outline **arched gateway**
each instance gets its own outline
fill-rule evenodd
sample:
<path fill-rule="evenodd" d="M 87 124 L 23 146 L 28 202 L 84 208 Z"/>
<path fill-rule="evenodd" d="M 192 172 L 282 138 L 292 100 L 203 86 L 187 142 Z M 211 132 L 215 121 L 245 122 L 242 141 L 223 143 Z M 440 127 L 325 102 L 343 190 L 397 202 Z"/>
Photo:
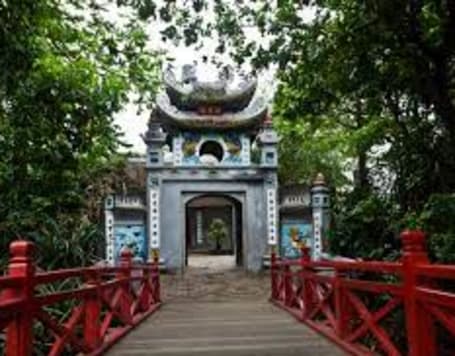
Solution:
<path fill-rule="evenodd" d="M 263 256 L 267 251 L 267 245 L 277 243 L 277 156 L 276 145 L 278 140 L 267 114 L 267 105 L 263 97 L 255 95 L 257 84 L 255 78 L 229 80 L 225 76 L 214 82 L 202 82 L 197 79 L 194 67 L 184 66 L 180 78 L 170 69 L 164 75 L 165 91 L 158 95 L 155 109 L 150 119 L 148 129 L 144 139 L 147 145 L 147 232 L 149 248 L 159 250 L 167 269 L 180 270 L 185 267 L 188 252 L 200 249 L 205 250 L 213 248 L 207 236 L 211 222 L 215 219 L 221 219 L 226 226 L 228 237 L 220 248 L 235 252 L 237 264 L 248 270 L 255 271 L 261 269 Z"/>
<path fill-rule="evenodd" d="M 188 265 L 188 257 L 192 252 L 199 253 L 208 253 L 229 254 L 235 256 L 235 265 L 242 266 L 245 258 L 243 247 L 244 226 L 243 222 L 243 208 L 242 197 L 235 194 L 193 194 L 196 195 L 186 203 L 185 216 L 185 232 L 186 236 L 185 243 L 185 255 L 186 259 L 185 264 Z M 221 223 L 225 237 L 221 239 L 218 244 L 211 237 L 211 230 L 217 228 Z"/>

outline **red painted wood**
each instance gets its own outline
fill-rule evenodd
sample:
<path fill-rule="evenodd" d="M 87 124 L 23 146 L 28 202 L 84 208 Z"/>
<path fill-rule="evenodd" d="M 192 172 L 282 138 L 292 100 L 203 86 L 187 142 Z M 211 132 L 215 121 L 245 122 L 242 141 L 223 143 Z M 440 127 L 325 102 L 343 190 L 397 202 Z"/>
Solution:
<path fill-rule="evenodd" d="M 100 294 L 101 292 L 99 288 L 100 281 L 96 272 L 90 271 L 88 274 L 86 285 L 88 287 L 95 287 L 96 289 L 86 298 L 85 307 L 84 334 L 84 340 L 90 349 L 96 349 L 102 343 L 100 325 L 101 307 Z"/>
<path fill-rule="evenodd" d="M 449 265 L 419 265 L 415 267 L 415 273 L 420 276 L 424 276 L 431 277 L 437 279 L 450 279 L 455 280 L 455 266 Z"/>
<path fill-rule="evenodd" d="M 22 277 L 22 283 L 16 288 L 10 288 L 6 289 L 2 296 L 3 300 L 18 298 L 23 299 L 24 302 L 22 310 L 14 316 L 7 327 L 6 336 L 6 356 L 26 356 L 31 355 L 32 351 L 33 337 L 32 328 L 33 324 L 31 303 L 33 296 L 33 276 L 35 272 L 35 268 L 32 256 L 34 251 L 34 247 L 32 243 L 25 241 L 17 241 L 10 246 L 10 253 L 11 257 L 8 269 L 8 274 L 13 277 Z"/>
<path fill-rule="evenodd" d="M 271 281 L 271 298 L 274 299 L 278 299 L 278 297 L 279 285 L 277 268 L 278 268 L 277 264 L 276 253 L 275 248 L 272 248 L 270 259 L 270 263 L 271 263 L 270 267 Z"/>
<path fill-rule="evenodd" d="M 33 324 L 39 321 L 53 339 L 46 354 L 56 356 L 69 349 L 74 354 L 100 355 L 153 312 L 160 306 L 159 270 L 157 263 L 153 266 L 147 265 L 132 266 L 132 253 L 126 249 L 122 253 L 119 267 L 96 267 L 73 269 L 36 273 L 33 258 L 34 247 L 32 243 L 24 241 L 16 241 L 11 244 L 10 249 L 11 256 L 7 276 L 0 277 L 0 333 L 5 329 L 6 341 L 5 355 L 10 356 L 29 356 L 35 353 L 33 349 Z M 76 289 L 36 295 L 39 287 L 55 282 L 62 282 L 71 278 L 78 278 L 84 282 Z M 76 304 L 65 320 L 58 320 L 42 307 L 72 300 Z"/>
<path fill-rule="evenodd" d="M 154 254 L 151 272 L 152 280 L 153 296 L 156 303 L 158 303 L 161 301 L 160 298 L 161 293 L 160 290 L 159 267 L 159 255 L 156 253 Z"/>
<path fill-rule="evenodd" d="M 374 261 L 370 262 L 320 261 L 311 261 L 307 250 L 301 252 L 303 257 L 298 260 L 279 260 L 275 255 L 272 260 L 272 302 L 281 307 L 352 354 L 359 355 L 370 355 L 380 350 L 384 355 L 401 355 L 399 346 L 395 344 L 393 329 L 388 329 L 389 324 L 382 322 L 400 309 L 405 317 L 409 356 L 437 356 L 436 323 L 447 330 L 455 340 L 455 293 L 442 289 L 439 280 L 455 280 L 455 265 L 430 265 L 425 248 L 425 235 L 419 231 L 406 231 L 401 234 L 403 249 L 400 262 L 388 262 Z M 377 281 L 378 276 L 383 276 L 387 282 Z M 374 350 L 370 348 L 372 339 L 375 344 Z M 374 281 L 368 278 L 372 271 Z M 380 299 L 383 303 L 371 303 Z M 370 299 L 364 299 L 365 295 L 369 295 Z M 367 344 L 364 338 L 369 335 Z"/>
<path fill-rule="evenodd" d="M 425 248 L 425 236 L 423 232 L 419 231 L 404 231 L 401 236 L 403 247 L 402 261 L 403 265 L 403 284 L 404 304 L 409 351 L 409 355 L 413 356 L 436 355 L 435 328 L 434 322 L 429 314 L 425 313 L 421 313 L 421 308 L 416 293 L 416 288 L 419 282 L 415 267 L 420 264 L 421 265 L 429 264 L 429 260 Z"/>

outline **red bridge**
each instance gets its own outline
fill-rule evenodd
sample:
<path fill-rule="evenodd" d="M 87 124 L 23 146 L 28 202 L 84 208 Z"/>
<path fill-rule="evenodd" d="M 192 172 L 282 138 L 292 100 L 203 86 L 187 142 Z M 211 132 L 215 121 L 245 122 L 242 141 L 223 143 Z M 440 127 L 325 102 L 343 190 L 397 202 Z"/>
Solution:
<path fill-rule="evenodd" d="M 307 248 L 302 251 L 302 258 L 298 260 L 280 260 L 272 253 L 271 280 L 271 302 L 290 313 L 297 321 L 291 319 L 270 304 L 255 300 L 239 302 L 226 301 L 215 303 L 166 303 L 162 310 L 142 324 L 138 330 L 123 338 L 160 307 L 160 280 L 157 261 L 149 265 L 133 265 L 130 252 L 124 251 L 119 267 L 95 267 L 37 273 L 33 259 L 34 245 L 25 241 L 14 242 L 10 248 L 11 257 L 7 275 L 0 278 L 0 347 L 7 356 L 28 356 L 33 354 L 66 355 L 84 354 L 93 355 L 104 354 L 111 346 L 113 355 L 139 354 L 162 355 L 333 355 L 346 353 L 356 355 L 409 355 L 414 356 L 455 355 L 455 266 L 431 264 L 426 253 L 424 233 L 417 231 L 407 231 L 402 234 L 403 255 L 399 262 L 355 262 L 311 261 Z M 222 330 L 222 336 L 215 334 L 215 330 Z"/>

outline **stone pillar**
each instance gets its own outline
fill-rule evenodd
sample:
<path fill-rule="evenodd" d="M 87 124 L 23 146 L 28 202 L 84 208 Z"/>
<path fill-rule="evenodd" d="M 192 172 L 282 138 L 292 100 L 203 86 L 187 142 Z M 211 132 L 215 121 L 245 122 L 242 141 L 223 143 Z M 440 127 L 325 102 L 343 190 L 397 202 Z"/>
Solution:
<path fill-rule="evenodd" d="M 261 131 L 257 137 L 257 144 L 261 151 L 261 155 L 260 166 L 270 170 L 267 175 L 265 184 L 266 198 L 267 230 L 268 243 L 272 251 L 273 251 L 278 243 L 278 222 L 277 191 L 278 185 L 276 176 L 276 172 L 278 164 L 277 146 L 279 139 L 277 133 L 273 128 L 271 116 L 267 116 L 262 125 Z"/>
<path fill-rule="evenodd" d="M 319 173 L 313 183 L 311 191 L 312 197 L 313 234 L 313 242 L 312 255 L 313 259 L 317 260 L 325 256 L 328 252 L 328 240 L 327 233 L 330 221 L 330 208 L 329 189 L 326 184 L 324 176 L 320 173 Z"/>
<path fill-rule="evenodd" d="M 143 139 L 147 146 L 147 162 L 146 166 L 148 171 L 146 188 L 147 190 L 147 235 L 149 251 L 149 257 L 150 261 L 159 256 L 160 240 L 160 197 L 159 172 L 164 165 L 163 154 L 163 146 L 166 141 L 166 134 L 163 130 L 155 112 L 152 112 L 148 125 L 148 130 Z"/>
<path fill-rule="evenodd" d="M 105 259 L 109 265 L 114 265 L 115 261 L 115 257 L 114 253 L 115 247 L 114 223 L 114 219 L 115 195 L 108 195 L 105 200 L 105 242 Z"/>
<path fill-rule="evenodd" d="M 197 245 L 201 245 L 204 241 L 203 240 L 203 216 L 202 211 L 199 207 L 196 211 L 196 243 Z"/>

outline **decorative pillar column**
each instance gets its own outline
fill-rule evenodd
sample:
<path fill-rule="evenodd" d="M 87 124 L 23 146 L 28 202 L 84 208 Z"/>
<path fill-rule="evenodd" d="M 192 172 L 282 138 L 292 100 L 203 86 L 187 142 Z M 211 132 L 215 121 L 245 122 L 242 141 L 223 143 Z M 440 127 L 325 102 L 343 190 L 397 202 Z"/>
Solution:
<path fill-rule="evenodd" d="M 115 265 L 115 258 L 114 254 L 115 246 L 114 223 L 115 195 L 108 195 L 105 200 L 105 242 L 105 259 L 109 265 Z"/>
<path fill-rule="evenodd" d="M 326 184 L 325 178 L 322 173 L 319 173 L 316 178 L 311 189 L 312 199 L 313 230 L 313 242 L 312 255 L 313 259 L 318 260 L 328 254 L 328 238 L 327 233 L 330 221 L 330 208 L 329 189 Z"/>
<path fill-rule="evenodd" d="M 152 112 L 148 125 L 148 130 L 143 138 L 147 146 L 147 183 L 146 187 L 147 191 L 147 229 L 149 253 L 149 261 L 159 261 L 160 235 L 160 187 L 159 183 L 160 171 L 164 165 L 163 146 L 166 141 L 166 134 L 163 130 L 155 112 Z"/>
<path fill-rule="evenodd" d="M 261 149 L 261 156 L 260 167 L 270 170 L 266 178 L 266 202 L 267 224 L 267 229 L 268 243 L 273 253 L 278 242 L 278 235 L 277 228 L 278 224 L 277 193 L 277 185 L 278 187 L 276 172 L 278 164 L 277 147 L 279 140 L 277 133 L 273 128 L 271 116 L 267 116 L 262 125 L 261 131 L 257 138 L 258 147 Z"/>

